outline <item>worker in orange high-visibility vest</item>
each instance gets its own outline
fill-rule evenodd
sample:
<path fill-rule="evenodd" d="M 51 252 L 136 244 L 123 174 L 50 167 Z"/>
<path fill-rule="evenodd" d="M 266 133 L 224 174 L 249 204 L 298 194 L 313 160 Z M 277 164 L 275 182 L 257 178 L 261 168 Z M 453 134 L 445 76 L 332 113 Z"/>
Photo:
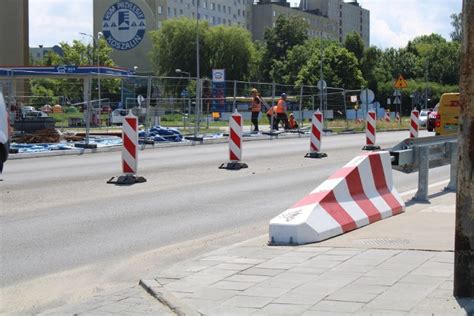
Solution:
<path fill-rule="evenodd" d="M 275 126 L 276 118 L 276 106 L 271 106 L 266 113 L 266 115 L 269 121 L 270 128 L 271 128 L 272 120 L 272 116 L 273 118 L 273 123 Z"/>
<path fill-rule="evenodd" d="M 258 90 L 254 88 L 251 91 L 252 100 L 251 103 L 251 121 L 254 126 L 254 132 L 258 132 L 259 130 L 258 123 L 259 115 L 261 111 L 261 103 L 260 99 L 258 95 Z"/>
<path fill-rule="evenodd" d="M 298 124 L 294 117 L 294 115 L 292 112 L 289 116 L 288 125 L 289 125 L 289 129 L 296 129 L 298 128 Z"/>
<path fill-rule="evenodd" d="M 286 101 L 287 97 L 286 93 L 282 93 L 280 98 L 277 103 L 276 110 L 276 118 L 275 129 L 278 130 L 278 126 L 281 121 L 284 123 L 284 127 L 285 129 L 289 129 L 288 122 L 287 110 Z"/>

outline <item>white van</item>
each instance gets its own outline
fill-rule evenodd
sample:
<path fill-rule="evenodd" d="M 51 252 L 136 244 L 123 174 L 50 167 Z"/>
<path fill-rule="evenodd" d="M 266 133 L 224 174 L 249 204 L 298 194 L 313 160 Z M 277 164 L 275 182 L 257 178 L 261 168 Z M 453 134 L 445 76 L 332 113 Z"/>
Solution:
<path fill-rule="evenodd" d="M 8 113 L 6 109 L 6 106 L 3 95 L 3 92 L 0 86 L 0 175 L 3 170 L 3 166 L 8 157 L 9 149 L 9 138 L 10 130 Z"/>

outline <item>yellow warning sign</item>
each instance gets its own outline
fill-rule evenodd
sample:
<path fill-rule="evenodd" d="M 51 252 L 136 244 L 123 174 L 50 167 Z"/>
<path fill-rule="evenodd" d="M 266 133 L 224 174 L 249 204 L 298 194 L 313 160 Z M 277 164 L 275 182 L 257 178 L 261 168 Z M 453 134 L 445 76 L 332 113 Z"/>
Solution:
<path fill-rule="evenodd" d="M 398 78 L 394 84 L 394 87 L 397 89 L 401 89 L 409 87 L 406 81 L 402 75 L 400 74 Z"/>

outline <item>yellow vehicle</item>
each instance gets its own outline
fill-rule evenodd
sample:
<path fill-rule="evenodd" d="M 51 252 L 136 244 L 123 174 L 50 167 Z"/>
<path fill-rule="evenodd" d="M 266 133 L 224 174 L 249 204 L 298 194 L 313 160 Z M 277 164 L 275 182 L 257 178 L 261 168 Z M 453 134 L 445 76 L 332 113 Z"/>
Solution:
<path fill-rule="evenodd" d="M 459 93 L 446 93 L 441 96 L 439 103 L 438 113 L 435 126 L 435 131 L 436 135 L 442 135 L 453 134 L 458 133 L 458 122 L 460 111 L 460 97 Z"/>

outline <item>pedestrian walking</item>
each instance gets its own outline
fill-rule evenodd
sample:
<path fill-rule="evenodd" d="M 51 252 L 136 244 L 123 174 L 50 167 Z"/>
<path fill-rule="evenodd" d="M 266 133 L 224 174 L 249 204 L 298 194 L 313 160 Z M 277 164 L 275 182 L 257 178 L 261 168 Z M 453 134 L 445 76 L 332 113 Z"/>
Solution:
<path fill-rule="evenodd" d="M 258 132 L 259 130 L 258 124 L 259 116 L 259 115 L 261 111 L 261 102 L 258 94 L 258 90 L 254 88 L 251 91 L 252 100 L 251 103 L 251 121 L 254 127 L 254 132 Z"/>
<path fill-rule="evenodd" d="M 284 127 L 285 129 L 289 129 L 288 123 L 287 108 L 286 102 L 287 98 L 287 97 L 286 93 L 282 93 L 280 98 L 277 103 L 276 110 L 276 119 L 275 128 L 277 131 L 279 127 L 279 123 L 282 122 L 284 123 Z"/>

